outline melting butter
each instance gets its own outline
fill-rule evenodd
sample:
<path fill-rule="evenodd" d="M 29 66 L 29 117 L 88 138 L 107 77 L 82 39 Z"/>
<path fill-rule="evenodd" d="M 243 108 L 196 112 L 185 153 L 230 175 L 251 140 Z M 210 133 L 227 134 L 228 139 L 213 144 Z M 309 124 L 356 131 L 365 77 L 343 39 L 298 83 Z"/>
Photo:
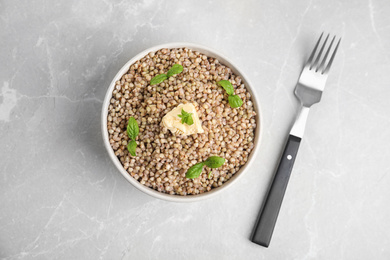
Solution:
<path fill-rule="evenodd" d="M 199 117 L 194 105 L 191 102 L 186 104 L 180 104 L 175 108 L 165 115 L 162 120 L 163 125 L 166 127 L 174 134 L 188 135 L 200 133 L 204 133 L 200 122 Z M 180 115 L 183 108 L 185 112 L 192 113 L 192 116 L 194 124 L 190 125 L 181 123 L 181 118 L 177 116 Z"/>

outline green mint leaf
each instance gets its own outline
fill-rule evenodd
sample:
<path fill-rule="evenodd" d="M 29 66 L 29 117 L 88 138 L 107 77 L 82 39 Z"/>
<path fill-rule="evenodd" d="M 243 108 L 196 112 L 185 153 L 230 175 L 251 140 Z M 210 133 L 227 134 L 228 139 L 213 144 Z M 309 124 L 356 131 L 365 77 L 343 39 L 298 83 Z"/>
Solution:
<path fill-rule="evenodd" d="M 202 162 L 197 164 L 196 164 L 189 168 L 186 173 L 186 178 L 193 179 L 199 177 L 201 175 L 203 168 L 205 164 L 206 163 Z"/>
<path fill-rule="evenodd" d="M 224 164 L 225 160 L 226 159 L 216 156 L 212 156 L 210 157 L 204 162 L 206 166 L 207 166 L 211 168 L 216 168 L 220 167 Z"/>
<path fill-rule="evenodd" d="M 189 112 L 184 111 L 184 109 L 182 109 L 180 114 L 177 116 L 181 118 L 181 123 L 183 124 L 185 123 L 189 125 L 191 125 L 195 122 L 193 122 L 192 113 L 187 113 Z"/>
<path fill-rule="evenodd" d="M 241 107 L 243 103 L 243 102 L 239 96 L 237 95 L 230 95 L 228 98 L 229 103 L 232 108 L 234 108 Z"/>
<path fill-rule="evenodd" d="M 162 82 L 168 78 L 166 74 L 160 74 L 156 76 L 151 79 L 150 84 L 150 85 L 154 85 L 158 84 Z"/>
<path fill-rule="evenodd" d="M 222 80 L 217 82 L 219 85 L 223 87 L 228 95 L 232 95 L 234 94 L 234 90 L 233 86 L 230 81 L 226 80 Z"/>
<path fill-rule="evenodd" d="M 129 142 L 127 146 L 127 148 L 129 152 L 132 156 L 136 156 L 136 149 L 137 145 L 136 141 L 133 140 Z"/>
<path fill-rule="evenodd" d="M 179 64 L 174 64 L 171 68 L 167 73 L 167 76 L 168 78 L 176 74 L 178 74 L 182 72 L 183 70 L 183 66 Z"/>
<path fill-rule="evenodd" d="M 130 117 L 129 122 L 128 120 L 127 131 L 128 136 L 131 140 L 135 140 L 139 133 L 139 127 L 137 122 L 134 117 Z"/>

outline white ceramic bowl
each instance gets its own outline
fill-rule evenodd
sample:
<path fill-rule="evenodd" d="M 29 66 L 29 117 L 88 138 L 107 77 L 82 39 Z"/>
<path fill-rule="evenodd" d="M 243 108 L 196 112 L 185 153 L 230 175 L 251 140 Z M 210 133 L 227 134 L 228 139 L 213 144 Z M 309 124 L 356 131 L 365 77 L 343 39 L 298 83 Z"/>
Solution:
<path fill-rule="evenodd" d="M 133 185 L 138 189 L 156 198 L 176 202 L 191 202 L 201 200 L 212 197 L 224 191 L 242 177 L 255 159 L 259 149 L 262 132 L 262 121 L 260 105 L 254 89 L 246 76 L 237 67 L 234 63 L 225 56 L 209 48 L 197 44 L 189 43 L 174 42 L 156 46 L 143 51 L 131 59 L 121 68 L 112 81 L 106 93 L 101 114 L 102 132 L 104 143 L 110 157 L 114 164 L 123 176 Z M 210 57 L 216 58 L 223 64 L 231 68 L 233 72 L 241 77 L 242 81 L 252 96 L 252 100 L 256 113 L 256 121 L 257 125 L 255 133 L 254 148 L 251 153 L 246 164 L 231 178 L 221 186 L 210 191 L 197 195 L 189 195 L 185 196 L 165 194 L 143 185 L 132 177 L 129 174 L 123 167 L 120 161 L 115 155 L 113 150 L 109 142 L 109 138 L 107 124 L 108 109 L 115 84 L 128 70 L 131 65 L 151 52 L 155 52 L 164 48 L 182 48 L 186 47 L 204 54 Z"/>

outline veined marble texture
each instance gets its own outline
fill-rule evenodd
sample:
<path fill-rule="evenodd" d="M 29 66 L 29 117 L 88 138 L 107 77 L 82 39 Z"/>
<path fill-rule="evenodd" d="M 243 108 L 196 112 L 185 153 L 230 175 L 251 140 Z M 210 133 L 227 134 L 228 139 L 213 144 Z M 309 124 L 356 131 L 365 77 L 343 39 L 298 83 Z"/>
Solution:
<path fill-rule="evenodd" d="M 323 1 L 310 0 L 294 1 L 233 1 L 163 1 L 151 0 L 129 1 L 93 1 L 1 0 L 0 9 L 0 259 L 314 259 L 390 259 L 390 4 L 389 0 Z M 120 68 L 137 53 L 152 46 L 173 41 L 181 41 L 197 43 L 219 50 L 237 64 L 254 84 L 263 110 L 263 138 L 259 155 L 250 170 L 229 190 L 212 199 L 195 203 L 181 204 L 158 200 L 140 192 L 123 178 L 110 160 L 102 142 L 100 126 L 100 114 L 104 95 L 112 79 Z M 343 38 L 320 103 L 312 107 L 304 135 L 269 249 L 251 243 L 249 238 L 288 133 L 299 107 L 293 91 L 302 67 L 321 31 L 331 32 Z"/>

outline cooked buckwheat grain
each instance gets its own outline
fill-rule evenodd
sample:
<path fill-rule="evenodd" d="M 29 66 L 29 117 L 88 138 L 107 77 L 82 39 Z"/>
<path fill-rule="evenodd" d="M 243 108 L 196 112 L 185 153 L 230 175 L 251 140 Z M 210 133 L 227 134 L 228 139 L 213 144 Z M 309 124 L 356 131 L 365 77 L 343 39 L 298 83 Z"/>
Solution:
<path fill-rule="evenodd" d="M 227 181 L 246 163 L 254 145 L 254 137 L 256 125 L 255 112 L 250 94 L 241 81 L 240 77 L 233 74 L 230 68 L 221 64 L 218 60 L 187 48 L 162 49 L 154 53 L 150 53 L 140 60 L 135 62 L 116 84 L 113 91 L 108 113 L 108 130 L 110 144 L 126 171 L 134 178 L 144 185 L 164 193 L 181 195 L 200 194 L 222 185 Z M 187 136 L 174 135 L 161 124 L 163 116 L 179 104 L 189 102 L 194 104 L 201 120 L 204 133 Z M 185 174 L 189 167 L 204 160 L 213 155 L 217 155 L 226 159 L 225 163 L 221 168 L 213 169 L 205 167 L 200 177 L 193 179 L 186 179 Z M 129 140 L 126 130 L 127 123 L 131 115 L 138 121 L 140 131 L 136 140 L 138 145 L 136 150 L 137 156 L 133 157 L 128 152 L 126 147 Z M 238 108 L 231 108 L 227 100 L 227 95 L 221 86 L 216 85 L 219 80 L 230 80 L 234 87 L 235 94 L 240 96 L 244 104 Z M 173 76 L 158 85 L 149 86 L 149 81 L 156 75 L 167 72 L 173 64 L 181 64 L 184 69 L 182 73 Z M 212 171 L 210 180 L 207 176 Z"/>

